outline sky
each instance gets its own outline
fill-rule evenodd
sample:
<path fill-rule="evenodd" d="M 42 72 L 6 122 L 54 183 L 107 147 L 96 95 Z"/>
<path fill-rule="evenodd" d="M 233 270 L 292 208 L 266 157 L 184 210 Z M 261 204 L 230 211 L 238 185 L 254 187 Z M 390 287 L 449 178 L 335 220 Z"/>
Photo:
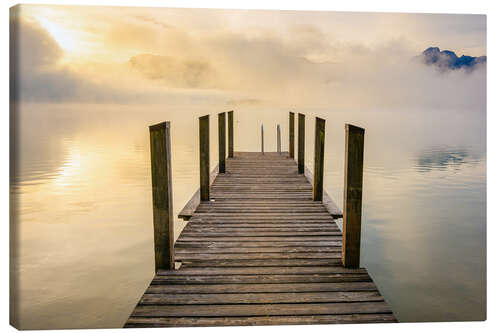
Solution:
<path fill-rule="evenodd" d="M 473 71 L 459 70 L 444 71 L 423 63 L 418 55 L 431 46 L 475 57 L 486 55 L 486 15 L 414 14 L 244 10 L 22 5 L 11 8 L 11 56 L 18 61 L 11 68 L 11 83 L 15 86 L 14 102 L 35 103 L 169 104 L 181 107 L 192 105 L 225 105 L 236 108 L 241 106 L 328 109 L 442 109 L 486 110 L 486 65 L 476 66 Z"/>

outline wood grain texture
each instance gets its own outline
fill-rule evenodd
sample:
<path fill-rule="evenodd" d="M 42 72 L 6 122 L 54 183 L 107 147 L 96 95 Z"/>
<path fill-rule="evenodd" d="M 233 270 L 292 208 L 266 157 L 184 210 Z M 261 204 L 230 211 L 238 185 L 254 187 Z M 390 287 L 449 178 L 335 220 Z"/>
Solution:
<path fill-rule="evenodd" d="M 228 114 L 228 125 L 227 123 L 228 129 L 228 158 L 233 158 L 234 156 L 234 111 L 229 111 Z"/>
<path fill-rule="evenodd" d="M 209 115 L 207 115 L 199 118 L 199 149 L 200 159 L 199 157 L 200 165 L 200 201 L 206 201 L 210 200 L 210 174 L 209 176 L 210 168 L 210 139 L 209 128 L 210 130 L 209 121 Z"/>
<path fill-rule="evenodd" d="M 226 116 L 225 112 L 223 112 L 218 114 L 218 143 L 219 169 L 219 173 L 225 173 L 226 167 Z"/>
<path fill-rule="evenodd" d="M 295 155 L 294 156 L 295 148 L 295 113 L 291 112 L 289 112 L 289 158 L 294 159 Z"/>
<path fill-rule="evenodd" d="M 162 269 L 174 269 L 175 264 L 174 253 L 174 232 L 172 188 L 171 146 L 170 127 L 170 122 L 163 122 L 150 127 L 150 142 L 153 207 L 154 246 L 155 254 L 155 271 Z"/>
<path fill-rule="evenodd" d="M 340 212 L 333 202 L 334 214 L 322 202 L 312 201 L 313 183 L 298 171 L 297 163 L 286 154 L 257 152 L 249 153 L 234 152 L 234 157 L 226 160 L 226 173 L 217 175 L 210 188 L 210 201 L 199 202 L 175 244 L 176 261 L 182 265 L 177 271 L 159 270 L 129 318 L 124 327 L 226 326 L 235 325 L 273 325 L 396 322 L 395 317 L 366 270 L 362 268 L 347 268 L 342 265 L 342 233 L 334 219 Z"/>
<path fill-rule="evenodd" d="M 345 130 L 345 154 L 344 187 L 344 196 L 343 235 L 343 251 L 342 258 L 344 266 L 349 267 L 359 267 L 360 255 L 361 229 L 362 197 L 363 173 L 364 134 L 364 129 L 346 123 Z"/>

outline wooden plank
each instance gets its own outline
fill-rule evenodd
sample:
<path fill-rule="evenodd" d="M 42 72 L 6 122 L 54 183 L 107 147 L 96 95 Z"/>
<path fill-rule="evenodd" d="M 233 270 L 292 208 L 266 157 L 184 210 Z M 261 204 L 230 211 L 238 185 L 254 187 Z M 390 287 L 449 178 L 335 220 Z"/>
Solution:
<path fill-rule="evenodd" d="M 209 122 L 209 115 L 207 115 L 199 118 L 199 131 L 200 169 L 200 201 L 206 201 L 210 200 L 210 174 L 209 176 L 210 168 L 210 140 L 209 129 L 210 129 Z"/>
<path fill-rule="evenodd" d="M 295 121 L 295 115 L 293 112 L 289 112 L 289 158 L 294 159 L 294 154 L 295 148 L 294 143 L 295 125 L 294 127 Z"/>
<path fill-rule="evenodd" d="M 268 304 L 291 303 L 323 303 L 346 302 L 366 302 L 383 301 L 382 296 L 376 291 L 363 291 L 359 292 L 327 292 L 281 293 L 239 293 L 229 294 L 231 293 L 219 294 L 145 294 L 140 300 L 139 305 L 179 305 L 202 304 Z"/>
<path fill-rule="evenodd" d="M 281 275 L 302 274 L 330 274 L 334 273 L 353 274 L 368 274 L 365 268 L 349 269 L 342 266 L 326 266 L 304 267 L 291 267 L 287 266 L 285 267 L 261 267 L 257 268 L 253 267 L 214 267 L 196 268 L 182 267 L 179 269 L 174 271 L 166 270 L 160 270 L 157 272 L 157 276 L 167 276 L 190 275 L 252 275 L 277 274 Z"/>
<path fill-rule="evenodd" d="M 250 260 L 255 259 L 303 259 L 316 258 L 320 259 L 329 258 L 341 258 L 341 253 L 334 252 L 316 253 L 302 252 L 294 253 L 287 252 L 283 253 L 230 253 L 178 253 L 176 256 L 176 260 L 180 261 L 185 260 L 191 261 L 196 260 L 211 260 L 234 259 L 239 259 L 237 260 L 246 259 Z"/>
<path fill-rule="evenodd" d="M 313 201 L 323 201 L 323 180 L 324 168 L 325 134 L 325 120 L 320 118 L 316 117 L 315 128 L 315 137 L 314 160 L 314 166 L 313 189 Z"/>
<path fill-rule="evenodd" d="M 364 129 L 346 123 L 345 132 L 345 166 L 344 189 L 343 242 L 343 257 L 342 255 L 343 264 L 347 267 L 359 267 L 360 253 L 361 227 L 362 199 L 363 171 L 364 130 Z"/>
<path fill-rule="evenodd" d="M 174 253 L 174 237 L 172 191 L 171 145 L 170 130 L 170 122 L 163 122 L 149 127 L 150 137 L 151 168 L 153 200 L 154 250 L 155 248 L 155 271 L 162 269 L 173 269 L 175 264 Z"/>
<path fill-rule="evenodd" d="M 233 159 L 234 155 L 234 126 L 233 111 L 229 111 L 228 114 L 228 157 Z"/>
<path fill-rule="evenodd" d="M 200 192 L 200 188 L 197 189 L 197 190 L 179 213 L 177 218 L 180 218 L 184 220 L 189 220 L 193 215 L 196 210 L 200 204 L 200 200 L 201 196 Z M 209 185 L 212 185 L 216 178 L 218 174 L 218 169 L 219 169 L 218 165 L 216 165 L 210 174 L 210 178 Z"/>
<path fill-rule="evenodd" d="M 255 247 L 259 248 L 264 247 L 285 247 L 292 248 L 301 246 L 314 247 L 338 247 L 342 245 L 342 240 L 339 236 L 336 240 L 320 241 L 313 240 L 309 241 L 295 240 L 297 241 L 279 241 L 271 240 L 267 241 L 249 242 L 233 240 L 227 240 L 203 241 L 198 239 L 193 241 L 191 241 L 184 239 L 177 240 L 175 244 L 175 248 L 196 247 L 208 248 L 231 247 L 242 247 L 246 248 Z"/>
<path fill-rule="evenodd" d="M 194 261 L 182 260 L 182 267 L 271 267 L 294 266 L 300 267 L 301 266 L 341 266 L 341 258 L 329 258 L 313 259 L 309 258 L 307 259 L 267 259 L 263 260 L 255 259 L 251 260 L 247 259 L 237 260 L 200 260 Z"/>
<path fill-rule="evenodd" d="M 182 327 L 186 326 L 197 327 L 222 326 L 235 326 L 290 325 L 332 324 L 372 323 L 393 323 L 398 322 L 392 314 L 344 314 L 342 315 L 324 315 L 302 316 L 270 316 L 234 317 L 182 317 L 178 318 L 166 317 L 131 317 L 125 327 L 131 328 L 134 327 Z"/>
<path fill-rule="evenodd" d="M 139 317 L 169 317 L 192 316 L 196 313 L 196 316 L 210 317 L 227 316 L 262 316 L 285 315 L 310 315 L 333 314 L 368 313 L 391 313 L 389 306 L 384 302 L 359 302 L 357 303 L 314 303 L 305 305 L 303 304 L 250 304 L 216 305 L 185 305 L 181 306 L 163 305 L 139 305 L 132 314 L 132 316 Z"/>
<path fill-rule="evenodd" d="M 176 254 L 201 253 L 286 253 L 291 253 L 310 252 L 314 253 L 335 252 L 341 252 L 341 246 L 333 247 L 319 247 L 289 247 L 288 248 L 282 247 L 258 247 L 260 248 L 252 247 L 220 247 L 214 248 L 186 247 L 176 247 Z"/>
<path fill-rule="evenodd" d="M 308 275 L 304 274 L 300 275 L 200 275 L 196 276 L 192 275 L 185 275 L 181 276 L 177 275 L 161 276 L 157 276 L 152 280 L 151 284 L 219 284 L 228 283 L 232 284 L 245 283 L 255 284 L 264 283 L 274 283 L 278 284 L 289 283 L 321 283 L 325 282 L 329 283 L 344 282 L 370 282 L 372 281 L 368 274 L 328 274 Z"/>
<path fill-rule="evenodd" d="M 281 153 L 281 135 L 280 126 L 278 123 L 277 128 L 277 151 L 280 155 Z"/>
<path fill-rule="evenodd" d="M 305 115 L 304 115 L 300 113 L 298 115 L 298 171 L 299 175 L 304 173 L 304 168 L 305 146 Z"/>
<path fill-rule="evenodd" d="M 219 166 L 219 173 L 225 173 L 226 167 L 226 121 L 225 112 L 223 112 L 218 114 L 218 138 Z"/>
<path fill-rule="evenodd" d="M 330 215 L 335 219 L 341 218 L 343 217 L 343 213 L 342 212 L 331 198 L 328 193 L 324 189 L 323 191 L 323 200 L 322 202 L 324 206 L 327 210 Z M 304 174 L 306 178 L 311 185 L 313 184 L 313 175 L 307 167 L 305 167 L 305 169 Z"/>
<path fill-rule="evenodd" d="M 217 284 L 201 285 L 197 284 L 189 285 L 183 285 L 181 289 L 178 285 L 150 285 L 146 291 L 146 294 L 150 293 L 155 294 L 176 294 L 195 293 L 197 294 L 208 293 L 268 293 L 287 292 L 291 293 L 312 292 L 353 291 L 377 291 L 376 285 L 372 282 L 340 282 L 338 283 L 299 283 L 277 284 Z"/>

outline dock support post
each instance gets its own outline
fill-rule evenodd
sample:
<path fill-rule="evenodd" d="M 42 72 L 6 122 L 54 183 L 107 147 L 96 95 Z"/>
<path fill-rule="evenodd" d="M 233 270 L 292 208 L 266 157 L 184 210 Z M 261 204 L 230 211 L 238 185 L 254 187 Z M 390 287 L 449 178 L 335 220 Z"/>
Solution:
<path fill-rule="evenodd" d="M 294 153 L 295 149 L 294 142 L 294 131 L 295 133 L 294 122 L 295 117 L 294 119 L 295 114 L 293 112 L 289 112 L 289 158 L 290 158 L 294 159 Z"/>
<path fill-rule="evenodd" d="M 364 129 L 346 123 L 345 128 L 345 148 L 344 193 L 343 228 L 342 262 L 345 267 L 352 268 L 358 268 L 360 260 L 361 221 L 362 205 L 363 162 L 364 142 Z"/>
<path fill-rule="evenodd" d="M 300 113 L 298 115 L 298 173 L 300 174 L 304 174 L 304 166 L 305 144 L 305 115 L 304 115 Z"/>
<path fill-rule="evenodd" d="M 233 120 L 233 111 L 229 111 L 228 114 L 228 158 L 233 158 L 234 156 L 234 136 L 233 125 L 234 127 Z"/>
<path fill-rule="evenodd" d="M 207 115 L 199 118 L 199 138 L 200 160 L 200 201 L 209 201 L 210 199 L 209 189 L 210 173 L 210 154 L 209 131 L 209 115 Z"/>
<path fill-rule="evenodd" d="M 218 114 L 218 133 L 219 155 L 219 173 L 225 173 L 226 148 L 226 119 L 225 112 L 223 112 Z"/>
<path fill-rule="evenodd" d="M 261 125 L 261 151 L 263 155 L 264 153 L 264 128 L 262 123 Z"/>
<path fill-rule="evenodd" d="M 323 201 L 323 185 L 324 163 L 325 139 L 325 120 L 317 117 L 316 116 L 315 127 L 314 169 L 313 194 L 313 201 Z"/>
<path fill-rule="evenodd" d="M 278 154 L 281 154 L 281 137 L 280 126 L 278 123 L 277 128 L 277 150 Z"/>
<path fill-rule="evenodd" d="M 170 129 L 170 122 L 163 122 L 149 127 L 150 137 L 151 170 L 152 180 L 153 208 L 154 241 L 155 257 L 155 273 L 160 269 L 175 270 L 174 248 L 174 228 L 172 194 L 171 144 Z"/>

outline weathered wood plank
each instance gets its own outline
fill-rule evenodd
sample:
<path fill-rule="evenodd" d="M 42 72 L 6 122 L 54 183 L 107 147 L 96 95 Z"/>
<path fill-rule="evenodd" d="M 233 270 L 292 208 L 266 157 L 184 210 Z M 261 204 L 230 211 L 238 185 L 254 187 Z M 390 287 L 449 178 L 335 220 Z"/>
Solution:
<path fill-rule="evenodd" d="M 181 276 L 177 275 L 161 276 L 157 276 L 152 280 L 151 284 L 218 284 L 229 283 L 233 284 L 244 283 L 256 284 L 261 283 L 275 283 L 279 284 L 286 283 L 321 283 L 326 282 L 330 283 L 341 282 L 372 282 L 371 278 L 366 274 L 344 274 L 339 273 L 335 274 L 328 274 L 308 275 L 304 274 L 300 275 L 200 275 L 196 276 L 192 275 L 185 275 Z"/>
<path fill-rule="evenodd" d="M 346 123 L 345 132 L 345 166 L 344 189 L 343 242 L 343 257 L 342 255 L 343 264 L 347 267 L 359 267 L 360 255 L 361 227 L 362 199 L 363 171 L 364 129 Z"/>
<path fill-rule="evenodd" d="M 192 316 L 216 317 L 221 316 L 262 316 L 285 315 L 310 315 L 333 314 L 368 313 L 391 313 L 389 306 L 384 302 L 359 302 L 357 303 L 314 303 L 305 305 L 301 304 L 252 304 L 214 305 L 185 305 L 181 306 L 163 305 L 139 305 L 132 314 L 132 316 L 139 317 L 169 317 Z"/>
<path fill-rule="evenodd" d="M 131 328 L 134 327 L 181 327 L 186 326 L 199 327 L 222 326 L 246 326 L 279 325 L 300 325 L 323 324 L 341 324 L 364 323 L 393 323 L 398 322 L 392 314 L 344 314 L 342 315 L 324 315 L 302 316 L 270 316 L 234 317 L 182 317 L 178 318 L 166 317 L 131 317 L 125 327 Z"/>
<path fill-rule="evenodd" d="M 155 249 L 155 270 L 164 269 L 173 269 L 175 264 L 174 253 L 174 239 L 172 185 L 171 151 L 170 122 L 164 122 L 149 127 L 150 139 L 151 166 L 153 201 L 154 251 Z"/>
<path fill-rule="evenodd" d="M 229 111 L 228 114 L 228 158 L 233 158 L 234 156 L 234 119 L 233 117 L 234 111 Z"/>
<path fill-rule="evenodd" d="M 142 297 L 139 303 L 141 305 L 179 305 L 202 304 L 268 304 L 291 303 L 323 303 L 346 302 L 364 302 L 383 301 L 382 296 L 376 291 L 363 291 L 361 292 L 317 292 L 291 293 L 239 293 L 229 294 L 231 293 L 219 294 L 146 294 Z"/>
<path fill-rule="evenodd" d="M 290 293 L 313 292 L 349 291 L 377 291 L 376 285 L 372 282 L 340 282 L 336 283 L 299 283 L 277 284 L 216 284 L 200 285 L 198 284 L 178 286 L 179 285 L 152 285 L 147 288 L 146 293 L 159 294 L 176 294 L 195 293 L 199 294 L 204 293 L 264 293 L 290 292 Z"/>
<path fill-rule="evenodd" d="M 225 112 L 223 112 L 218 114 L 218 145 L 219 151 L 218 149 L 219 157 L 219 173 L 222 173 L 221 174 L 225 173 L 226 167 L 226 121 Z"/>
<path fill-rule="evenodd" d="M 210 130 L 209 121 L 209 115 L 207 115 L 199 118 L 199 143 L 200 159 L 199 157 L 200 165 L 200 201 L 208 201 L 210 198 L 210 174 L 209 176 L 210 168 L 210 141 L 209 128 Z"/>
<path fill-rule="evenodd" d="M 177 218 L 180 218 L 184 220 L 189 220 L 193 215 L 196 210 L 200 204 L 200 200 L 201 196 L 200 192 L 200 188 L 198 188 L 191 198 L 179 213 Z M 210 174 L 210 178 L 209 183 L 211 186 L 218 174 L 218 166 L 217 164 Z"/>

